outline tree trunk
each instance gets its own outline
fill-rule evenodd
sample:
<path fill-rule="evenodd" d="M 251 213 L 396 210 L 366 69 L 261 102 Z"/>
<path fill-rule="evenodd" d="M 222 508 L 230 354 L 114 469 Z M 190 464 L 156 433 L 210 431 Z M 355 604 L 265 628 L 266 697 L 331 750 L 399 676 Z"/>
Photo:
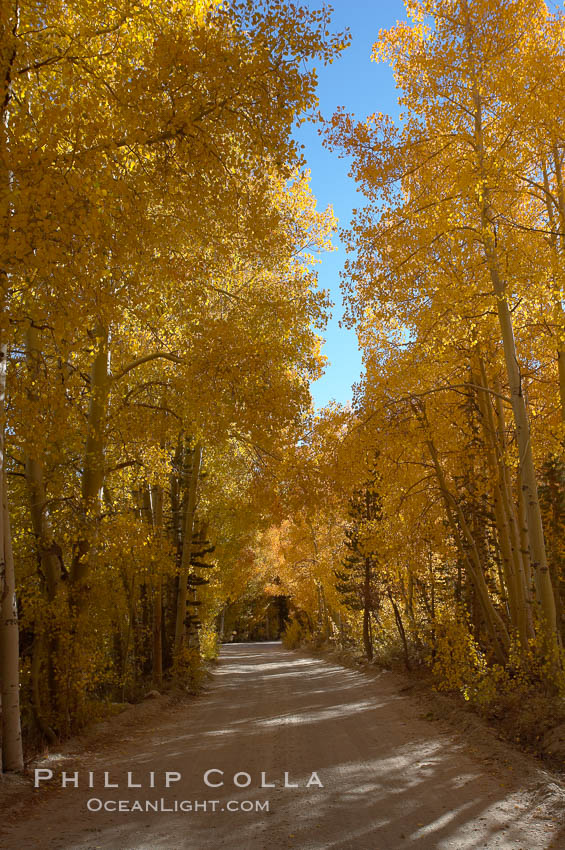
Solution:
<path fill-rule="evenodd" d="M 528 552 L 524 548 L 520 533 L 519 507 L 513 495 L 509 468 L 504 459 L 507 449 L 505 434 L 505 423 L 504 412 L 500 396 L 499 387 L 495 385 L 498 394 L 495 398 L 495 404 L 498 426 L 498 462 L 500 478 L 500 489 L 509 525 L 511 545 L 517 580 L 519 603 L 521 607 L 520 618 L 520 629 L 524 647 L 529 638 L 534 637 L 533 611 L 532 606 L 531 569 Z"/>
<path fill-rule="evenodd" d="M 556 143 L 552 150 L 557 190 L 557 202 L 559 213 L 559 227 L 552 226 L 552 230 L 560 232 L 561 260 L 565 255 L 565 190 L 560 153 Z M 565 422 L 565 347 L 561 339 L 558 348 L 558 371 L 562 421 Z M 564 313 L 561 295 L 563 285 L 561 280 L 557 280 L 558 296 L 555 301 L 561 328 L 563 327 Z M 559 243 L 556 236 L 554 248 L 557 254 Z M 551 204 L 547 203 L 548 210 L 551 215 Z"/>
<path fill-rule="evenodd" d="M 373 649 L 370 625 L 371 601 L 371 581 L 372 575 L 371 562 L 370 558 L 365 558 L 363 597 L 363 639 L 365 654 L 368 660 L 372 662 L 373 656 Z"/>
<path fill-rule="evenodd" d="M 104 446 L 109 385 L 108 362 L 108 331 L 100 326 L 95 332 L 95 353 L 90 376 L 90 400 L 87 425 L 87 432 L 82 480 L 81 502 L 83 530 L 76 544 L 71 569 L 71 580 L 76 584 L 83 582 L 88 574 L 89 564 L 89 556 L 92 544 L 93 520 L 98 515 L 104 479 Z"/>
<path fill-rule="evenodd" d="M 537 577 L 542 617 L 551 640 L 557 639 L 555 599 L 548 566 L 531 440 L 531 433 L 522 386 L 522 378 L 517 356 L 512 318 L 507 298 L 507 287 L 500 270 L 500 264 L 496 244 L 487 175 L 484 162 L 484 147 L 481 97 L 476 83 L 473 93 L 475 108 L 475 142 L 477 158 L 477 169 L 480 182 L 479 195 L 482 246 L 495 298 L 510 394 L 519 460 L 519 468 L 527 519 L 527 529 L 531 567 Z"/>
<path fill-rule="evenodd" d="M 162 576 L 160 571 L 156 578 L 156 584 L 153 603 L 153 650 L 152 654 L 153 664 L 152 670 L 153 674 L 153 682 L 156 687 L 160 687 L 162 683 L 163 666 L 162 619 L 163 596 L 162 591 Z M 163 491 L 161 486 L 151 487 L 151 502 L 154 530 L 158 538 L 162 538 L 163 520 Z"/>
<path fill-rule="evenodd" d="M 31 438 L 26 442 L 26 454 L 25 471 L 32 525 L 37 547 L 42 576 L 49 601 L 54 601 L 61 576 L 62 563 L 61 558 L 61 551 L 54 541 L 46 511 L 46 496 L 43 472 L 43 465 Z M 37 328 L 30 324 L 26 336 L 26 357 L 31 387 L 38 382 L 41 352 Z M 30 398 L 34 398 L 30 390 Z"/>
<path fill-rule="evenodd" d="M 0 522 L 0 688 L 2 719 L 2 766 L 5 771 L 23 771 L 23 755 L 20 720 L 19 687 L 19 638 L 14 565 L 12 547 L 11 530 L 7 496 L 5 460 L 5 399 L 7 356 L 7 345 L 0 340 L 0 495 L 1 499 Z"/>
<path fill-rule="evenodd" d="M 206 548 L 206 542 L 208 538 L 208 534 L 209 522 L 205 520 L 201 520 L 200 526 L 198 534 L 197 545 L 192 547 L 198 551 L 198 549 Z M 200 654 L 200 636 L 198 628 L 192 631 L 190 645 L 197 649 Z M 202 601 L 198 599 L 198 585 L 191 587 L 191 598 L 192 602 L 197 603 Z M 196 577 L 199 576 L 197 567 L 193 567 Z M 200 610 L 200 606 L 197 605 L 193 606 L 196 610 Z M 206 556 L 203 554 L 199 558 L 203 560 Z M 205 564 L 204 560 L 201 562 Z"/>
<path fill-rule="evenodd" d="M 429 432 L 429 427 L 425 413 L 420 417 L 428 433 L 427 444 L 445 506 L 448 520 L 466 572 L 475 589 L 482 608 L 498 661 L 502 664 L 506 664 L 510 643 L 510 639 L 505 624 L 493 604 L 485 580 L 482 566 L 476 545 L 463 513 L 457 501 L 449 491 L 434 443 Z M 454 511 L 457 516 L 457 522 L 454 515 Z"/>
<path fill-rule="evenodd" d="M 5 451 L 5 425 L 6 421 L 5 402 L 7 358 L 6 330 L 8 326 L 7 305 L 9 278 L 7 267 L 3 261 L 0 267 L 0 513 L 0 690 L 2 720 L 1 728 L 2 764 L 5 771 L 19 771 L 23 769 L 23 758 L 21 734 L 19 700 L 19 642 L 14 569 L 10 523 L 6 484 Z M 14 6 L 2 2 L 0 13 L 0 236 L 0 256 L 4 261 L 10 230 L 10 198 L 11 178 L 8 139 L 8 131 L 12 68 L 16 53 L 14 34 Z"/>
<path fill-rule="evenodd" d="M 495 403 L 499 420 L 497 430 L 490 397 L 488 379 L 484 361 L 479 357 L 480 376 L 473 380 L 475 384 L 480 383 L 485 389 L 476 394 L 482 422 L 492 489 L 495 522 L 502 560 L 504 581 L 508 594 L 511 623 L 518 632 L 522 647 L 527 646 L 528 640 L 533 637 L 533 628 L 529 596 L 520 544 L 517 519 L 511 493 L 508 492 L 508 471 L 504 456 L 504 418 L 502 408 L 502 401 L 497 395 Z"/>
<path fill-rule="evenodd" d="M 405 666 L 408 671 L 411 671 L 411 666 L 407 638 L 399 607 L 397 605 L 391 590 L 387 587 L 387 592 L 394 614 L 397 627 L 403 646 L 405 662 Z"/>
<path fill-rule="evenodd" d="M 548 239 L 553 280 L 553 310 L 557 332 L 557 352 L 558 380 L 561 409 L 561 420 L 565 424 L 565 346 L 563 340 L 563 330 L 565 323 L 565 314 L 562 303 L 563 275 L 560 264 L 565 257 L 565 188 L 563 184 L 563 178 L 560 154 L 556 144 L 552 151 L 557 191 L 555 195 L 551 189 L 546 162 L 542 159 L 542 167 L 544 182 L 544 199 L 550 227 L 551 234 Z M 557 208 L 557 221 L 554 212 L 554 204 Z"/>
<path fill-rule="evenodd" d="M 187 585 L 192 552 L 192 541 L 194 530 L 194 520 L 196 504 L 197 487 L 201 461 L 202 449 L 199 441 L 193 450 L 191 468 L 187 491 L 187 499 L 182 546 L 182 554 L 179 572 L 174 650 L 175 654 L 179 652 L 184 644 L 188 586 Z"/>
<path fill-rule="evenodd" d="M 57 737 L 55 733 L 44 719 L 41 695 L 41 670 L 44 652 L 45 636 L 43 630 L 39 630 L 34 636 L 30 673 L 31 681 L 31 697 L 34 719 L 38 729 L 50 744 L 54 745 L 57 741 Z"/>

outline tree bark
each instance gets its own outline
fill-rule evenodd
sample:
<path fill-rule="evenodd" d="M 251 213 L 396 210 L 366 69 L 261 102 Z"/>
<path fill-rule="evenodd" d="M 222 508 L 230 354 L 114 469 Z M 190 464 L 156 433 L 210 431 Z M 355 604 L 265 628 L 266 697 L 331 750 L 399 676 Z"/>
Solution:
<path fill-rule="evenodd" d="M 511 400 L 519 461 L 520 476 L 527 518 L 527 529 L 531 567 L 537 578 L 542 618 L 545 622 L 548 633 L 554 640 L 558 639 L 554 593 L 548 565 L 531 439 L 531 433 L 522 386 L 522 377 L 517 355 L 511 314 L 508 302 L 506 282 L 501 273 L 493 223 L 494 216 L 491 208 L 487 174 L 484 159 L 484 146 L 481 98 L 478 83 L 474 83 L 473 98 L 475 109 L 475 147 L 477 159 L 477 171 L 479 179 L 478 191 L 482 246 L 495 298 Z"/>
<path fill-rule="evenodd" d="M 363 600 L 363 641 L 365 650 L 365 654 L 368 660 L 372 662 L 373 656 L 373 649 L 371 632 L 370 627 L 371 599 L 371 580 L 372 576 L 371 563 L 370 558 L 365 558 L 364 571 Z"/>
<path fill-rule="evenodd" d="M 0 340 L 0 496 L 1 500 L 0 521 L 0 688 L 2 719 L 2 766 L 4 771 L 23 771 L 23 755 L 20 718 L 19 687 L 19 638 L 15 578 L 10 521 L 7 494 L 5 460 L 5 399 L 7 356 L 7 345 Z"/>
<path fill-rule="evenodd" d="M 488 378 L 483 358 L 479 357 L 480 376 L 477 382 L 486 389 L 477 391 L 477 399 L 483 426 L 492 490 L 496 529 L 502 558 L 504 581 L 508 593 L 511 622 L 519 634 L 521 644 L 524 648 L 534 633 L 531 612 L 531 607 L 520 544 L 517 518 L 511 494 L 508 490 L 508 471 L 504 456 L 504 421 L 501 398 L 494 398 L 499 419 L 497 430 L 490 397 Z"/>
<path fill-rule="evenodd" d="M 387 594 L 393 610 L 397 627 L 403 646 L 406 670 L 411 671 L 411 666 L 406 632 L 400 610 L 395 600 L 390 588 L 387 588 Z"/>
<path fill-rule="evenodd" d="M 463 513 L 457 501 L 448 489 L 445 478 L 434 443 L 429 432 L 429 426 L 424 413 L 421 418 L 428 433 L 426 441 L 444 502 L 449 523 L 458 549 L 468 576 L 477 593 L 485 618 L 493 644 L 497 659 L 503 666 L 506 662 L 510 645 L 510 639 L 504 622 L 492 603 L 485 580 L 482 566 L 476 545 Z M 454 511 L 457 517 L 456 522 Z"/>
<path fill-rule="evenodd" d="M 193 450 L 191 468 L 187 491 L 187 499 L 183 534 L 181 562 L 179 572 L 179 584 L 178 588 L 174 650 L 175 654 L 179 653 L 184 643 L 186 630 L 185 625 L 188 589 L 187 585 L 192 551 L 192 541 L 194 530 L 194 522 L 196 503 L 197 487 L 201 461 L 202 449 L 199 441 Z"/>
<path fill-rule="evenodd" d="M 42 576 L 44 580 L 48 598 L 51 602 L 55 597 L 61 576 L 61 553 L 54 541 L 45 508 L 47 500 L 44 481 L 43 465 L 32 440 L 28 439 L 26 446 L 25 474 L 29 500 L 32 525 L 37 547 Z M 30 324 L 26 336 L 26 357 L 31 386 L 38 383 L 41 352 L 37 328 Z"/>
<path fill-rule="evenodd" d="M 0 8 L 0 237 L 0 437 L 0 677 L 2 767 L 7 771 L 19 771 L 23 769 L 23 757 L 21 733 L 19 699 L 19 643 L 14 566 L 9 512 L 6 483 L 5 428 L 6 419 L 5 404 L 7 359 L 6 331 L 8 326 L 7 305 L 9 285 L 8 265 L 5 251 L 10 231 L 10 201 L 11 179 L 8 138 L 9 111 L 12 69 L 16 54 L 16 48 L 14 35 L 17 23 L 13 4 L 1 3 Z"/>
<path fill-rule="evenodd" d="M 162 617 L 163 600 L 162 587 L 162 576 L 160 570 L 156 578 L 156 586 L 154 591 L 153 610 L 153 650 L 152 654 L 153 664 L 153 682 L 156 687 L 160 687 L 162 683 L 163 668 Z M 151 487 L 151 502 L 154 530 L 158 539 L 162 538 L 163 522 L 163 491 L 161 486 Z"/>
<path fill-rule="evenodd" d="M 108 362 L 108 331 L 99 326 L 95 332 L 95 354 L 90 373 L 91 390 L 87 426 L 87 432 L 81 490 L 81 503 L 83 528 L 82 533 L 76 544 L 71 569 L 71 580 L 76 584 L 83 582 L 88 574 L 89 566 L 89 556 L 92 544 L 93 520 L 97 517 L 104 480 L 104 445 L 109 385 Z"/>

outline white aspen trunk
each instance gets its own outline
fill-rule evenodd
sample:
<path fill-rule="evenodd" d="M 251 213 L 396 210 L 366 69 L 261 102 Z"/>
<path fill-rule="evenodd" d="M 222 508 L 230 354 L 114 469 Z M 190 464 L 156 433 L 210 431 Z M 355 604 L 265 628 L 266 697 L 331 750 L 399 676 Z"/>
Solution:
<path fill-rule="evenodd" d="M 484 162 L 484 148 L 481 98 L 476 85 L 473 94 L 475 106 L 475 137 L 478 171 L 481 182 L 479 192 L 482 244 L 496 302 L 511 400 L 519 459 L 519 468 L 527 519 L 527 529 L 531 567 L 537 578 L 536 585 L 539 589 L 541 613 L 549 634 L 558 640 L 554 593 L 548 565 L 531 440 L 531 433 L 522 386 L 522 378 L 517 356 L 512 318 L 507 298 L 507 287 L 501 273 L 493 228 L 493 217 Z"/>
<path fill-rule="evenodd" d="M 492 412 L 486 380 L 486 373 L 481 361 L 480 378 L 471 372 L 471 384 L 478 385 L 481 381 L 486 391 L 477 390 L 476 397 L 482 423 L 485 449 L 492 495 L 496 530 L 502 565 L 502 581 L 507 593 L 510 621 L 515 628 L 519 627 L 520 618 L 519 609 L 517 584 L 512 553 L 509 524 L 503 506 L 494 444 L 496 437 Z"/>
<path fill-rule="evenodd" d="M 185 632 L 186 607 L 188 589 L 187 584 L 193 547 L 192 543 L 198 479 L 200 470 L 202 447 L 198 441 L 192 454 L 192 466 L 187 491 L 187 501 L 183 534 L 182 553 L 179 575 L 179 584 L 177 598 L 177 605 L 174 649 L 175 655 L 179 652 L 184 644 Z"/>
<path fill-rule="evenodd" d="M 534 636 L 534 628 L 532 604 L 531 569 L 528 554 L 524 550 L 520 532 L 518 513 L 513 495 L 508 466 L 503 458 L 507 449 L 505 437 L 505 417 L 499 390 L 501 389 L 496 385 L 498 394 L 495 398 L 495 404 L 498 427 L 497 458 L 499 469 L 499 483 L 504 509 L 508 519 L 512 551 L 515 567 L 518 595 L 518 603 L 520 607 L 520 632 L 522 639 L 522 646 L 526 646 L 528 640 Z"/>
<path fill-rule="evenodd" d="M 559 222 L 560 242 L 555 241 L 555 249 L 560 244 L 561 247 L 560 254 L 562 260 L 565 255 L 565 188 L 563 180 L 563 176 L 560 152 L 556 144 L 553 147 L 553 157 L 557 188 L 557 200 L 559 212 Z M 565 340 L 560 340 L 558 347 L 558 359 L 559 381 L 562 421 L 565 422 Z M 563 327 L 564 312 L 561 298 L 559 293 L 557 305 L 560 321 L 560 327 Z"/>
<path fill-rule="evenodd" d="M 497 305 L 504 346 L 508 380 L 509 381 L 519 459 L 520 476 L 527 519 L 527 531 L 529 543 L 530 561 L 532 570 L 537 577 L 542 613 L 550 633 L 556 634 L 556 614 L 554 594 L 548 566 L 535 469 L 531 443 L 531 436 L 524 397 L 522 393 L 520 372 L 517 360 L 510 310 L 503 293 L 499 288 L 497 300 Z M 498 279 L 498 274 L 493 272 L 493 282 Z"/>
<path fill-rule="evenodd" d="M 19 694 L 19 639 L 14 566 L 6 483 L 4 426 L 5 422 L 5 400 L 7 349 L 6 343 L 0 343 L 0 485 L 1 497 L 0 526 L 0 683 L 2 718 L 2 766 L 4 771 L 23 771 L 23 756 L 21 732 Z"/>
<path fill-rule="evenodd" d="M 557 344 L 558 381 L 561 407 L 561 421 L 565 424 L 565 340 L 564 336 L 565 328 L 565 314 L 563 307 L 561 294 L 563 286 L 563 273 L 560 263 L 565 257 L 565 188 L 563 184 L 563 179 L 560 154 L 555 144 L 552 151 L 554 167 L 556 177 L 557 193 L 555 197 L 551 191 L 546 165 L 543 161 L 544 191 L 544 199 L 549 222 L 552 233 L 549 238 L 550 252 L 553 280 L 553 310 L 558 337 Z M 558 215 L 556 221 L 553 205 L 557 206 Z"/>
<path fill-rule="evenodd" d="M 522 647 L 526 647 L 529 640 L 534 636 L 530 596 L 521 551 L 517 519 L 511 494 L 508 490 L 508 470 L 504 458 L 504 418 L 500 393 L 495 398 L 499 429 L 497 429 L 490 398 L 488 377 L 483 359 L 479 357 L 480 383 L 486 390 L 478 392 L 478 400 L 485 424 L 485 438 L 490 446 L 488 450 L 494 499 L 495 515 L 503 557 L 506 568 L 512 623 L 518 630 Z"/>
<path fill-rule="evenodd" d="M 457 501 L 449 491 L 434 443 L 429 433 L 426 441 L 444 501 L 448 520 L 467 573 L 476 590 L 494 646 L 497 659 L 501 664 L 505 664 L 510 644 L 510 639 L 504 622 L 494 607 L 487 587 L 479 554 L 474 540 L 463 513 Z M 459 528 L 463 534 L 467 547 L 465 549 Z M 426 418 L 423 419 L 425 429 L 429 429 Z M 456 514 L 458 522 L 454 519 L 454 510 Z"/>
<path fill-rule="evenodd" d="M 10 226 L 10 199 L 11 177 L 8 138 L 9 113 L 12 67 L 16 56 L 15 33 L 17 22 L 18 6 L 0 2 L 0 232 L 1 236 L 0 253 L 0 492 L 1 505 L 0 510 L 0 691 L 2 768 L 6 771 L 23 771 L 23 757 L 19 700 L 19 639 L 16 598 L 15 575 L 6 480 L 5 433 L 5 403 L 7 356 L 6 331 L 8 325 L 7 306 L 9 278 L 5 252 Z"/>

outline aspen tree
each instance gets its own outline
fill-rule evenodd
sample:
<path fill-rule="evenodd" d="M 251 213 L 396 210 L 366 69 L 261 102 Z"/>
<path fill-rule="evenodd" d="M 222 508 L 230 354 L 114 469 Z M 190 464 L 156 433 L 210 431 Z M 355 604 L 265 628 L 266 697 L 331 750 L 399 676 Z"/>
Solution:
<path fill-rule="evenodd" d="M 338 112 L 327 131 L 330 143 L 354 155 L 353 173 L 370 200 L 367 209 L 358 213 L 349 241 L 360 250 L 357 259 L 349 262 L 350 285 L 357 288 L 357 303 L 350 310 L 368 339 L 374 310 L 397 324 L 406 316 L 414 331 L 428 321 L 427 352 L 442 350 L 449 344 L 440 316 L 454 316 L 454 325 L 469 310 L 482 340 L 492 333 L 491 310 L 498 316 L 496 334 L 503 352 L 519 465 L 521 495 L 526 521 L 520 525 L 527 542 L 528 559 L 537 590 L 539 618 L 546 624 L 548 653 L 557 636 L 554 593 L 547 560 L 534 459 L 534 442 L 523 389 L 523 374 L 517 349 L 512 311 L 522 291 L 521 237 L 504 224 L 526 196 L 522 176 L 529 161 L 528 145 L 521 140 L 520 116 L 530 108 L 533 95 L 524 76 L 521 48 L 533 32 L 542 35 L 548 19 L 547 8 L 536 0 L 513 0 L 467 4 L 466 0 L 434 0 L 408 3 L 411 24 L 401 23 L 378 38 L 372 58 L 390 61 L 400 90 L 404 124 L 399 129 L 385 116 L 374 115 L 364 124 L 354 124 L 350 117 Z M 508 108 L 507 89 L 515 73 L 525 98 Z M 487 280 L 490 296 L 484 297 Z"/>
<path fill-rule="evenodd" d="M 0 692 L 2 719 L 2 766 L 5 771 L 19 771 L 23 769 L 23 757 L 20 718 L 19 685 L 19 640 L 15 577 L 10 517 L 7 498 L 5 452 L 5 415 L 4 411 L 6 384 L 7 347 L 0 337 L 0 492 L 1 502 L 0 525 Z"/>
<path fill-rule="evenodd" d="M 12 177 L 9 164 L 9 106 L 12 95 L 11 83 L 15 54 L 13 35 L 15 21 L 13 11 L 3 3 L 0 13 L 0 250 L 0 474 L 0 686 L 1 736 L 0 745 L 3 771 L 19 771 L 23 769 L 23 754 L 20 717 L 19 640 L 15 577 L 10 516 L 6 480 L 6 402 L 8 351 L 8 327 L 7 306 L 8 290 L 10 283 L 6 252 L 9 235 L 11 212 L 9 196 Z"/>
<path fill-rule="evenodd" d="M 20 471 L 10 482 L 18 519 L 19 581 L 26 592 L 22 609 L 27 632 L 34 634 L 31 682 L 25 678 L 25 693 L 60 735 L 86 721 L 89 694 L 118 678 L 139 677 L 139 604 L 155 557 L 169 583 L 176 568 L 168 546 L 158 555 L 156 541 L 133 508 L 133 493 L 149 483 L 163 495 L 163 514 L 171 515 L 166 492 L 171 447 L 179 430 L 192 427 L 211 441 L 210 453 L 245 446 L 254 477 L 255 453 L 275 453 L 309 406 L 308 379 L 320 374 L 322 360 L 313 327 L 323 323 L 328 296 L 316 291 L 311 256 L 324 248 L 335 223 L 331 211 L 317 212 L 291 131 L 295 119 L 315 103 L 315 72 L 306 70 L 305 59 L 329 60 L 345 46 L 346 37 L 329 35 L 327 14 L 285 4 L 178 2 L 133 9 L 130 3 L 105 4 L 95 0 L 87 6 L 31 3 L 21 7 L 19 21 L 2 21 L 2 82 L 15 88 L 12 101 L 6 91 L 10 121 L 2 123 L 2 205 L 7 204 L 0 267 L 14 349 L 27 352 L 12 363 L 17 380 L 7 383 L 11 472 L 24 468 L 26 492 L 20 488 Z M 254 520 L 247 514 L 233 529 L 225 511 L 222 532 L 231 557 L 239 539 L 249 540 Z M 159 678 L 159 588 L 154 595 L 154 675 Z M 45 611 L 56 620 L 58 644 L 39 642 Z M 231 485 L 227 471 L 219 480 L 216 504 L 225 505 Z M 165 599 L 162 613 L 169 628 L 173 601 Z M 167 416 L 163 446 L 155 422 Z M 230 457 L 225 469 L 239 475 L 238 461 Z M 5 660 L 15 672 L 13 640 Z M 184 536 L 188 568 L 192 533 Z M 149 605 L 146 597 L 141 612 L 146 627 Z M 151 504 L 154 526 L 161 509 Z M 98 627 L 89 628 L 94 609 Z"/>
<path fill-rule="evenodd" d="M 153 681 L 156 687 L 160 687 L 162 683 L 163 669 L 163 645 L 162 641 L 163 621 L 163 577 L 159 571 L 155 578 L 156 586 L 154 590 L 152 631 L 153 635 L 153 649 L 152 653 L 153 665 Z M 153 485 L 150 492 L 153 527 L 159 543 L 162 543 L 163 527 L 163 488 L 159 485 Z"/>

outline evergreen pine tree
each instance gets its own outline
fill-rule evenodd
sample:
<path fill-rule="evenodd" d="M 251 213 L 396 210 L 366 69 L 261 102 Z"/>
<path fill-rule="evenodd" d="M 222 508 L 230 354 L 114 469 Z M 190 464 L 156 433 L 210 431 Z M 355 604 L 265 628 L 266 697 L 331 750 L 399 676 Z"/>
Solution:
<path fill-rule="evenodd" d="M 341 595 L 343 602 L 351 611 L 363 611 L 363 643 L 367 660 L 373 660 L 373 646 L 370 614 L 378 608 L 378 591 L 376 581 L 376 572 L 378 564 L 378 553 L 372 547 L 367 534 L 371 524 L 382 519 L 381 499 L 378 490 L 378 476 L 374 463 L 371 468 L 369 479 L 359 488 L 354 491 L 349 502 L 349 522 L 345 532 L 346 556 L 342 563 L 342 569 L 335 571 L 336 588 Z"/>

